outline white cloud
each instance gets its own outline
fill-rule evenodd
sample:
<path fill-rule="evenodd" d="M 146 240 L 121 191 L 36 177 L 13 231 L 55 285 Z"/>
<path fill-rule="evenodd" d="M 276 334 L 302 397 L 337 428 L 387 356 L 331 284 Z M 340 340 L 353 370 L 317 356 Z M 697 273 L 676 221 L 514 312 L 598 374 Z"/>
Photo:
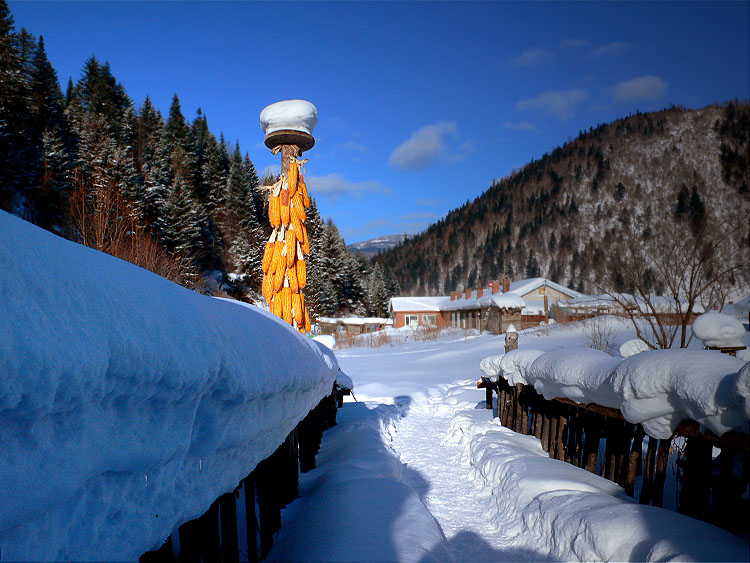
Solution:
<path fill-rule="evenodd" d="M 441 121 L 435 124 L 425 126 L 414 132 L 408 140 L 396 147 L 390 156 L 389 161 L 390 165 L 402 170 L 407 169 L 422 169 L 437 164 L 440 158 L 448 153 L 445 141 L 446 136 L 456 137 L 456 122 Z"/>
<path fill-rule="evenodd" d="M 570 39 L 562 40 L 559 44 L 559 48 L 562 49 L 578 48 L 588 46 L 588 40 L 584 39 L 577 39 Z"/>
<path fill-rule="evenodd" d="M 536 126 L 528 121 L 523 120 L 517 123 L 509 121 L 504 122 L 502 126 L 507 129 L 518 131 L 532 131 L 536 130 Z"/>
<path fill-rule="evenodd" d="M 554 59 L 554 54 L 546 49 L 536 48 L 538 49 L 528 49 L 519 55 L 511 58 L 510 61 L 513 66 L 520 67 L 530 66 L 535 64 L 552 62 Z"/>
<path fill-rule="evenodd" d="M 599 47 L 595 49 L 591 52 L 591 56 L 593 57 L 616 56 L 621 54 L 628 50 L 631 47 L 629 45 L 623 42 L 618 41 Z"/>
<path fill-rule="evenodd" d="M 324 196 L 335 197 L 346 195 L 354 196 L 358 198 L 362 197 L 367 193 L 391 193 L 391 189 L 376 181 L 360 182 L 351 182 L 344 179 L 340 174 L 333 173 L 323 176 L 316 176 L 306 175 L 305 180 L 312 196 L 320 195 Z"/>
<path fill-rule="evenodd" d="M 666 82 L 657 76 L 649 75 L 638 77 L 627 81 L 623 81 L 611 88 L 614 103 L 622 103 L 643 100 L 655 100 L 661 98 L 665 93 L 668 86 Z"/>
<path fill-rule="evenodd" d="M 534 98 L 523 100 L 516 103 L 515 108 L 517 111 L 538 110 L 556 116 L 561 119 L 566 119 L 573 116 L 573 107 L 587 98 L 588 94 L 584 89 L 572 89 L 561 91 L 547 91 Z"/>

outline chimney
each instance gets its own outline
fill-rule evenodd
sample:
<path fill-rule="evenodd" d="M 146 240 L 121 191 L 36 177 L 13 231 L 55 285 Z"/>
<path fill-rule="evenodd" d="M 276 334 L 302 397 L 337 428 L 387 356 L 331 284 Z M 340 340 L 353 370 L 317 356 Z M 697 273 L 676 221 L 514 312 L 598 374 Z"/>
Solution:
<path fill-rule="evenodd" d="M 468 287 L 465 291 L 465 297 L 466 299 L 470 299 L 471 297 L 471 293 L 472 293 L 471 289 L 468 289 Z"/>
<path fill-rule="evenodd" d="M 450 297 L 451 301 L 454 301 L 456 298 L 456 293 L 457 292 L 453 291 L 450 293 Z"/>
<path fill-rule="evenodd" d="M 510 279 L 506 277 L 507 278 L 504 278 L 502 282 L 503 284 L 503 293 L 511 292 L 510 291 Z"/>
<path fill-rule="evenodd" d="M 483 287 L 479 287 L 477 290 L 477 298 L 481 298 L 483 296 L 483 292 L 484 288 Z"/>
<path fill-rule="evenodd" d="M 495 294 L 499 292 L 500 285 L 499 281 L 496 280 L 491 282 L 491 288 L 492 294 Z"/>

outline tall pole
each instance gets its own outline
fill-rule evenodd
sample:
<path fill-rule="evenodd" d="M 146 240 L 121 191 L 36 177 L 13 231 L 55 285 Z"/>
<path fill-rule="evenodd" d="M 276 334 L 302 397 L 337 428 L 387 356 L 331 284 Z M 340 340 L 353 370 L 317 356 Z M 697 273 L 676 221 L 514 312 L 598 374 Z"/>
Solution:
<path fill-rule="evenodd" d="M 266 134 L 264 142 L 273 154 L 281 153 L 281 173 L 279 179 L 269 190 L 269 219 L 273 232 L 267 243 L 263 260 L 263 294 L 272 313 L 283 319 L 303 334 L 311 330 L 311 322 L 303 290 L 306 285 L 307 269 L 305 257 L 310 251 L 310 244 L 305 224 L 307 208 L 310 204 L 309 195 L 301 171 L 299 158 L 303 151 L 313 148 L 315 141 L 310 132 L 317 122 L 317 109 L 309 102 L 301 100 L 291 100 L 270 105 L 261 112 L 261 126 Z"/>

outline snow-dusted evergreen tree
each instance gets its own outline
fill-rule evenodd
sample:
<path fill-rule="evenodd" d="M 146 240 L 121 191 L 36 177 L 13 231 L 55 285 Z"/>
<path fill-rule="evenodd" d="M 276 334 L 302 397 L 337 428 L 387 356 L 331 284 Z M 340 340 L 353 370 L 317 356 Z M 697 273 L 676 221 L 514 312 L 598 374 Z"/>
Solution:
<path fill-rule="evenodd" d="M 192 201 L 189 185 L 178 172 L 170 187 L 170 195 L 168 204 L 170 220 L 168 224 L 166 235 L 171 249 L 186 256 L 195 256 L 201 237 L 201 222 Z"/>
<path fill-rule="evenodd" d="M 315 201 L 311 199 L 311 204 L 307 211 L 307 230 L 310 241 L 311 251 L 308 257 L 307 286 L 305 292 L 307 305 L 313 317 L 326 316 L 331 316 L 336 312 L 338 305 L 335 288 L 332 282 L 330 274 L 334 269 L 334 264 L 326 249 L 326 234 L 327 228 L 319 214 Z"/>

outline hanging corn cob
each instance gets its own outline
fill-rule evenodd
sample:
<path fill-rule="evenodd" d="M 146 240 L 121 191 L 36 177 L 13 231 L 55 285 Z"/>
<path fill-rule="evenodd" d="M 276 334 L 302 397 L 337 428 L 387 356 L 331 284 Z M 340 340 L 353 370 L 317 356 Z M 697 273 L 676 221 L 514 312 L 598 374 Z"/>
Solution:
<path fill-rule="evenodd" d="M 311 252 L 305 224 L 306 218 L 306 209 L 310 204 L 309 196 L 299 167 L 305 162 L 292 158 L 287 176 L 282 176 L 271 188 L 269 204 L 269 220 L 274 230 L 266 245 L 262 266 L 264 274 L 262 291 L 272 313 L 282 318 L 303 333 L 310 332 L 311 322 L 302 291 L 306 285 L 307 267 L 304 256 Z"/>

